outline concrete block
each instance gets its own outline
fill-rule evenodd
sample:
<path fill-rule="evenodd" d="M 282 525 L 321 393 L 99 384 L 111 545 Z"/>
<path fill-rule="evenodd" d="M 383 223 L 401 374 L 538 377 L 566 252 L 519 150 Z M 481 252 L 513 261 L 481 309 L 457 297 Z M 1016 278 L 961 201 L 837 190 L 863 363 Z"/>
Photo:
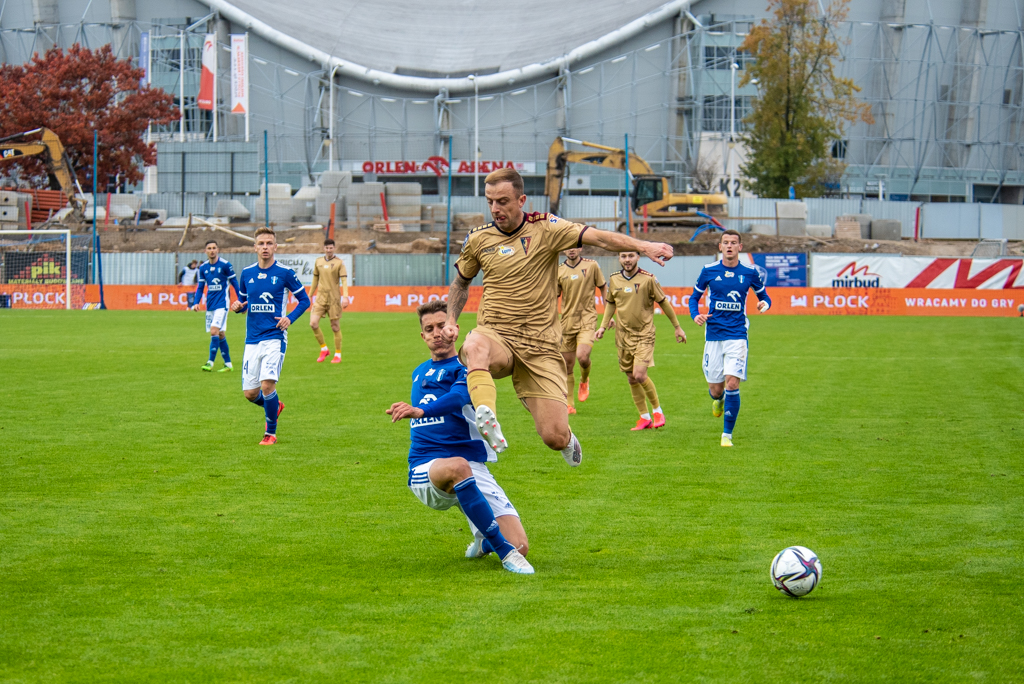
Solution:
<path fill-rule="evenodd" d="M 888 240 L 897 241 L 902 239 L 902 226 L 901 221 L 892 219 L 876 219 L 871 222 L 870 227 L 870 239 L 877 240 Z"/>
<path fill-rule="evenodd" d="M 220 217 L 235 218 L 245 220 L 250 219 L 251 213 L 240 201 L 231 199 L 222 199 L 217 202 L 214 214 Z"/>
<path fill-rule="evenodd" d="M 367 204 L 371 202 L 380 203 L 380 194 L 385 192 L 385 184 L 382 182 L 353 183 L 348 189 L 347 196 L 349 203 L 362 204 Z"/>
<path fill-rule="evenodd" d="M 17 222 L 19 217 L 19 210 L 17 206 L 10 205 L 6 206 L 0 205 L 0 221 L 11 222 Z"/>
<path fill-rule="evenodd" d="M 834 235 L 837 239 L 861 239 L 861 230 L 860 223 L 855 219 L 851 217 L 839 217 L 836 221 Z"/>
<path fill-rule="evenodd" d="M 830 225 L 807 225 L 807 235 L 810 236 L 822 238 L 831 238 L 833 235 L 833 227 Z"/>
<path fill-rule="evenodd" d="M 319 184 L 321 188 L 337 189 L 349 187 L 352 183 L 352 176 L 351 172 L 343 171 L 325 171 L 320 174 Z"/>
<path fill-rule="evenodd" d="M 750 233 L 760 235 L 776 235 L 776 227 L 771 224 L 750 224 Z"/>
<path fill-rule="evenodd" d="M 291 185 L 286 183 L 269 183 L 269 197 L 271 200 L 278 199 L 291 199 L 292 193 Z M 260 196 L 264 198 L 266 186 L 261 183 L 260 192 Z"/>
<path fill-rule="evenodd" d="M 385 184 L 386 196 L 390 199 L 391 196 L 404 195 L 413 195 L 417 196 L 422 195 L 422 185 L 417 182 L 389 182 Z"/>
<path fill-rule="evenodd" d="M 780 201 L 776 203 L 776 214 L 777 218 L 782 219 L 806 220 L 808 215 L 806 203 L 795 201 Z"/>

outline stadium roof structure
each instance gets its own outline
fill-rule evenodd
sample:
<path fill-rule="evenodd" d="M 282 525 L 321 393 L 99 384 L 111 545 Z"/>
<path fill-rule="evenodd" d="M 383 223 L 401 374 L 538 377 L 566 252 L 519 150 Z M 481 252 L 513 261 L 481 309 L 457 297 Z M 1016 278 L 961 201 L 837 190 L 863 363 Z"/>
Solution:
<path fill-rule="evenodd" d="M 548 0 L 524 0 L 511 4 L 483 2 L 479 0 L 386 0 L 312 0 L 283 7 L 279 0 L 201 0 L 213 10 L 271 42 L 341 74 L 398 89 L 437 93 L 443 87 L 451 92 L 504 87 L 513 83 L 544 77 L 631 38 L 651 26 L 671 18 L 686 10 L 695 0 L 570 0 L 554 4 Z"/>

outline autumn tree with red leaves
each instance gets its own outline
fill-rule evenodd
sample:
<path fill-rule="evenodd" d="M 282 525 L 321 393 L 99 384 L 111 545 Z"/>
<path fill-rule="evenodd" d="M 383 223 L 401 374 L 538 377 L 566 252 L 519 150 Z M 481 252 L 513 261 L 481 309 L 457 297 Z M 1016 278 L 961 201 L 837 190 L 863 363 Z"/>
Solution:
<path fill-rule="evenodd" d="M 93 130 L 98 131 L 100 147 L 98 180 L 101 188 L 119 174 L 122 181 L 137 183 L 144 177 L 143 166 L 156 164 L 156 148 L 144 142 L 148 124 L 161 125 L 177 120 L 177 114 L 172 97 L 162 90 L 140 86 L 144 71 L 132 67 L 130 60 L 118 60 L 108 44 L 94 51 L 76 44 L 67 50 L 53 48 L 40 57 L 38 53 L 25 65 L 0 65 L 0 138 L 45 126 L 60 136 L 82 188 L 91 188 L 93 165 Z M 42 163 L 33 157 L 5 163 L 0 174 L 7 176 L 17 167 L 19 179 L 43 187 L 47 176 Z"/>

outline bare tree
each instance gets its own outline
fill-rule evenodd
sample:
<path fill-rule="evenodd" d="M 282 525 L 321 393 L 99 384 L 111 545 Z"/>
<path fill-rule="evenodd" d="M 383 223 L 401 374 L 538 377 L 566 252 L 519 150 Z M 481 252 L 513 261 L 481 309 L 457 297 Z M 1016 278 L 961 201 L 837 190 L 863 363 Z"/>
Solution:
<path fill-rule="evenodd" d="M 718 173 L 717 165 L 711 160 L 704 156 L 699 156 L 691 161 L 689 172 L 691 179 L 691 186 L 695 192 L 707 194 L 715 191 L 715 182 L 719 174 Z"/>

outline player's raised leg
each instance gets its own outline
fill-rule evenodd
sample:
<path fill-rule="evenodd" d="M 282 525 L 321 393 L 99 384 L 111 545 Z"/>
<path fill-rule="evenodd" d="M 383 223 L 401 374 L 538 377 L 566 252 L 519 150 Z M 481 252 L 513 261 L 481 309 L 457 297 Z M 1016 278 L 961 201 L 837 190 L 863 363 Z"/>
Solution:
<path fill-rule="evenodd" d="M 582 460 L 582 448 L 578 440 L 569 428 L 568 421 L 568 416 L 563 402 L 553 399 L 538 397 L 528 397 L 523 400 L 535 421 L 535 427 L 538 434 L 549 448 L 560 452 L 566 462 L 573 467 L 579 466 Z"/>
<path fill-rule="evenodd" d="M 498 343 L 478 330 L 474 330 L 467 338 L 459 354 L 460 359 L 468 369 L 467 380 L 468 390 L 476 412 L 476 426 L 495 452 L 500 453 L 508 448 L 508 441 L 504 438 L 496 416 L 496 387 L 494 383 L 494 373 L 505 373 L 512 364 L 511 354 Z"/>

